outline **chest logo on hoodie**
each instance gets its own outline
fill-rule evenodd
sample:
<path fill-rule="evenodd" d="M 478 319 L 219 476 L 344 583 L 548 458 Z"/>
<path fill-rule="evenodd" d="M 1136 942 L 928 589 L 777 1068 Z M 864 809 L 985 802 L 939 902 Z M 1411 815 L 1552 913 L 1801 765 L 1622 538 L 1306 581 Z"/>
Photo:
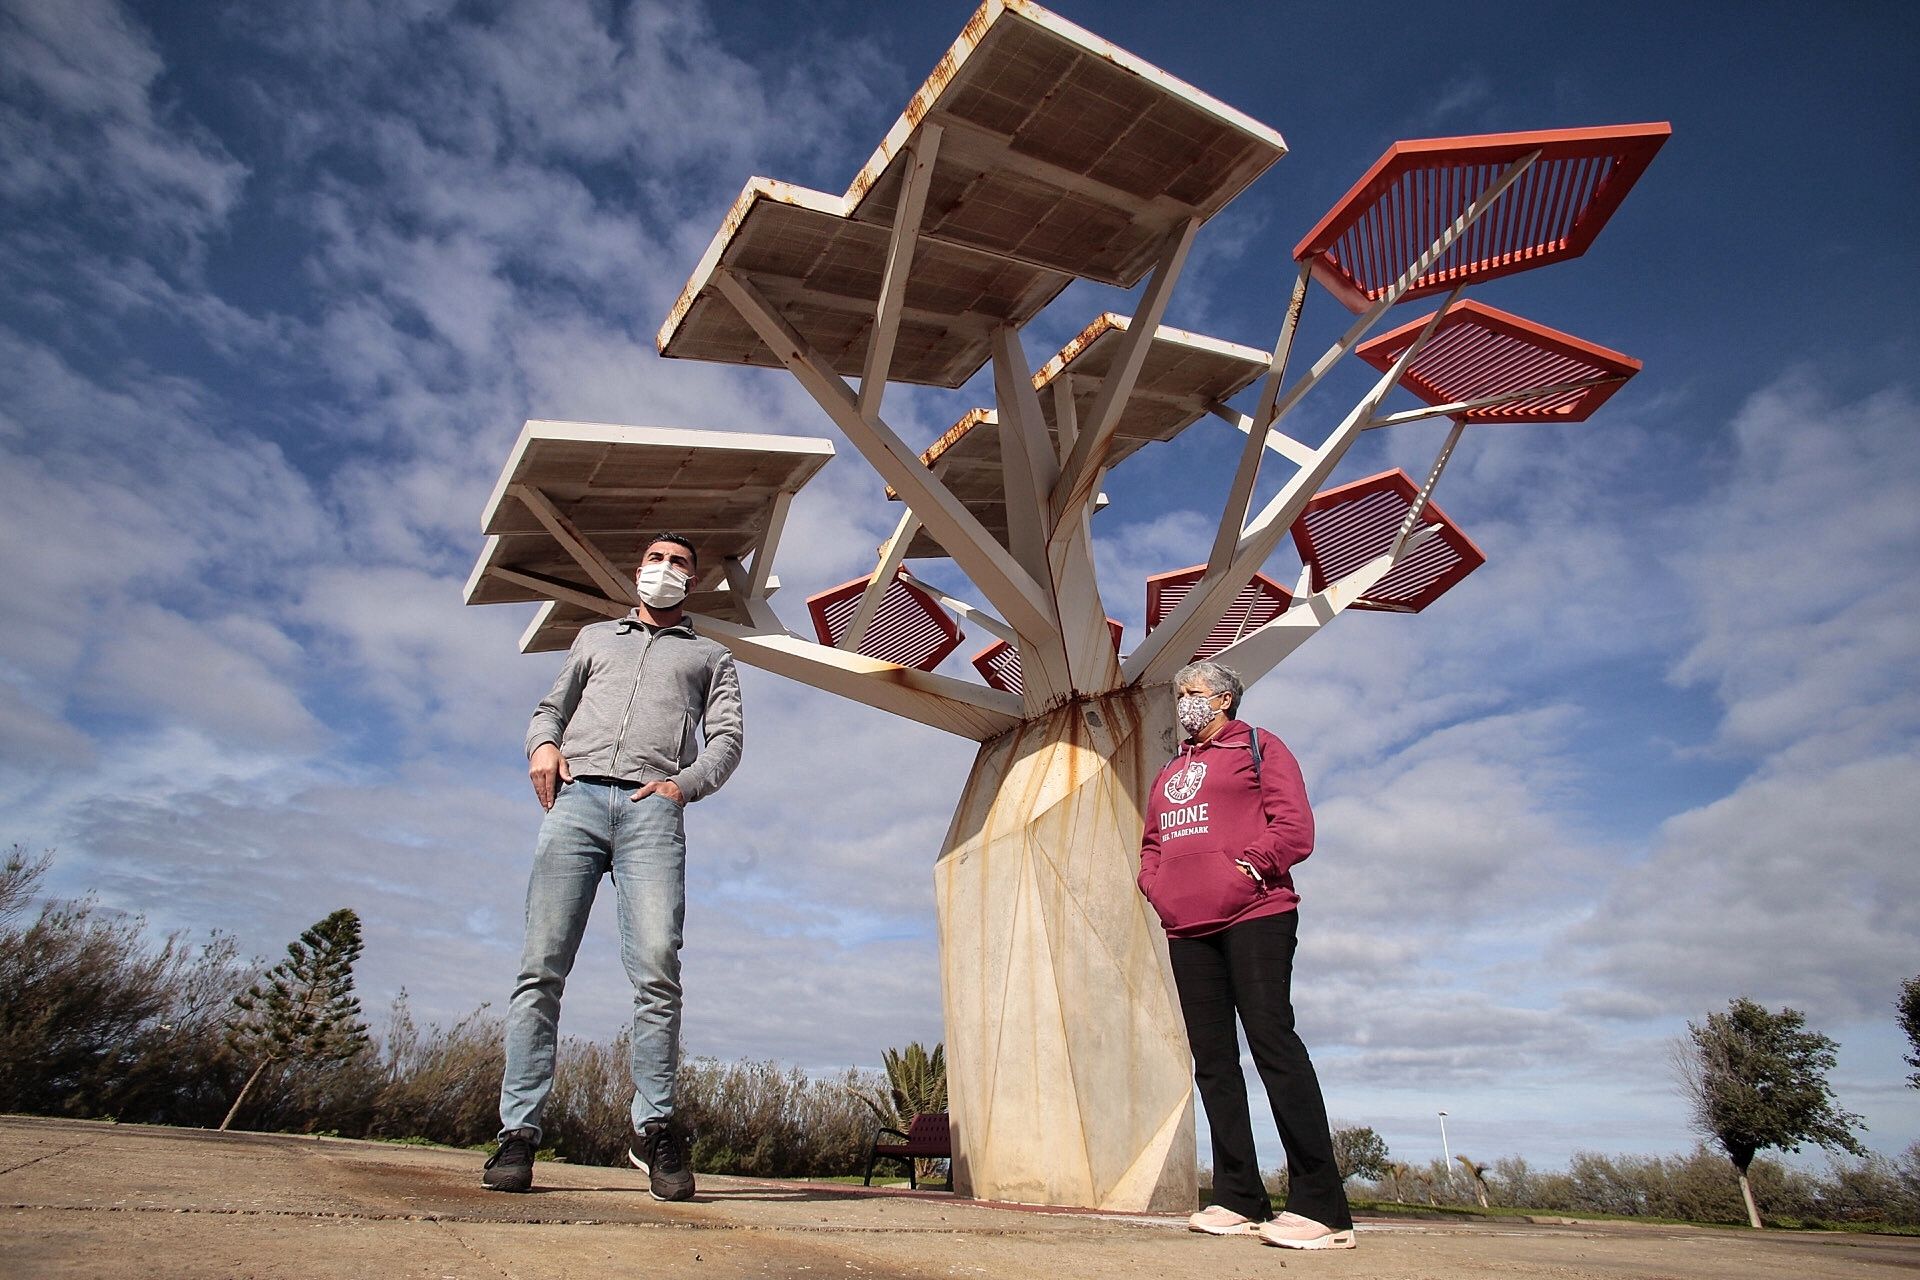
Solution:
<path fill-rule="evenodd" d="M 1184 768 L 1171 773 L 1164 786 L 1163 792 L 1169 803 L 1182 806 L 1199 794 L 1208 768 L 1204 762 L 1191 761 Z"/>

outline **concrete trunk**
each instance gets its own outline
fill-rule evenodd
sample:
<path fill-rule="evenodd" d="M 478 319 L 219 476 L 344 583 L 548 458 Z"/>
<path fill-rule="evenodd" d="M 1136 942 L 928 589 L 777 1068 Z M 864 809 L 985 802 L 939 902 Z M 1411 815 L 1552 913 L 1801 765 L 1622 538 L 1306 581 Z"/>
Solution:
<path fill-rule="evenodd" d="M 1171 700 L 1165 685 L 1071 702 L 982 745 L 936 867 L 956 1191 L 985 1199 L 1127 1211 L 1190 1211 L 1196 1204 L 1196 1159 L 1190 1058 L 1171 978 L 1164 936 L 1135 884 L 1145 789 L 1174 748 Z"/>

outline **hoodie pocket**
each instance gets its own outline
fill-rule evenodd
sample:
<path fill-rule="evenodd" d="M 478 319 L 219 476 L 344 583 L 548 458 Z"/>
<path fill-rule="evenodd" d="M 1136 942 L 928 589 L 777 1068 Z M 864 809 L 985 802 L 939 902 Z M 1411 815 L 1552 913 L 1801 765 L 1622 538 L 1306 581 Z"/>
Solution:
<path fill-rule="evenodd" d="M 1155 881 L 1153 904 L 1167 929 L 1183 928 L 1231 920 L 1253 903 L 1263 892 L 1224 851 L 1210 850 L 1164 858 Z"/>
<path fill-rule="evenodd" d="M 693 713 L 689 710 L 683 717 L 683 721 L 680 739 L 676 755 L 678 765 L 682 770 L 692 763 L 697 756 Z"/>

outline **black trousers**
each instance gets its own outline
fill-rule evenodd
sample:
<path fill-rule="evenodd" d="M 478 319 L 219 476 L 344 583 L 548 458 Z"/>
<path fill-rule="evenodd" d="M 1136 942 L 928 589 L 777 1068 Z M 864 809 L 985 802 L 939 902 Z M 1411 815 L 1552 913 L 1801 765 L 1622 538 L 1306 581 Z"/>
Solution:
<path fill-rule="evenodd" d="M 1297 911 L 1245 922 L 1204 938 L 1168 940 L 1171 962 L 1195 1066 L 1195 1078 L 1210 1128 L 1214 1167 L 1214 1202 L 1257 1221 L 1272 1216 L 1255 1153 L 1247 1090 L 1240 1066 L 1236 1019 L 1244 1027 L 1254 1063 L 1264 1084 L 1287 1159 L 1289 1178 L 1287 1210 L 1341 1231 L 1353 1225 L 1343 1183 L 1337 1169 L 1323 1097 L 1308 1052 L 1295 1031 L 1291 994 L 1292 963 L 1297 943 Z"/>

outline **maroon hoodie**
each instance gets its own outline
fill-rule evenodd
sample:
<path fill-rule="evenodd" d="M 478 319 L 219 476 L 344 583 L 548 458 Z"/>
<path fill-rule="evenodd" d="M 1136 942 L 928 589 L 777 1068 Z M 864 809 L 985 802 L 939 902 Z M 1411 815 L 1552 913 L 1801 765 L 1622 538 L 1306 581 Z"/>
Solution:
<path fill-rule="evenodd" d="M 1261 763 L 1257 778 L 1251 748 L 1253 727 L 1231 719 L 1205 743 L 1187 743 L 1154 780 L 1147 800 L 1138 885 L 1158 914 L 1169 937 L 1188 938 L 1213 934 L 1242 921 L 1292 911 L 1299 905 L 1289 869 L 1312 853 L 1315 832 L 1302 777 L 1293 755 L 1277 737 L 1260 729 Z M 1257 884 L 1235 862 L 1249 862 L 1261 878 Z"/>

